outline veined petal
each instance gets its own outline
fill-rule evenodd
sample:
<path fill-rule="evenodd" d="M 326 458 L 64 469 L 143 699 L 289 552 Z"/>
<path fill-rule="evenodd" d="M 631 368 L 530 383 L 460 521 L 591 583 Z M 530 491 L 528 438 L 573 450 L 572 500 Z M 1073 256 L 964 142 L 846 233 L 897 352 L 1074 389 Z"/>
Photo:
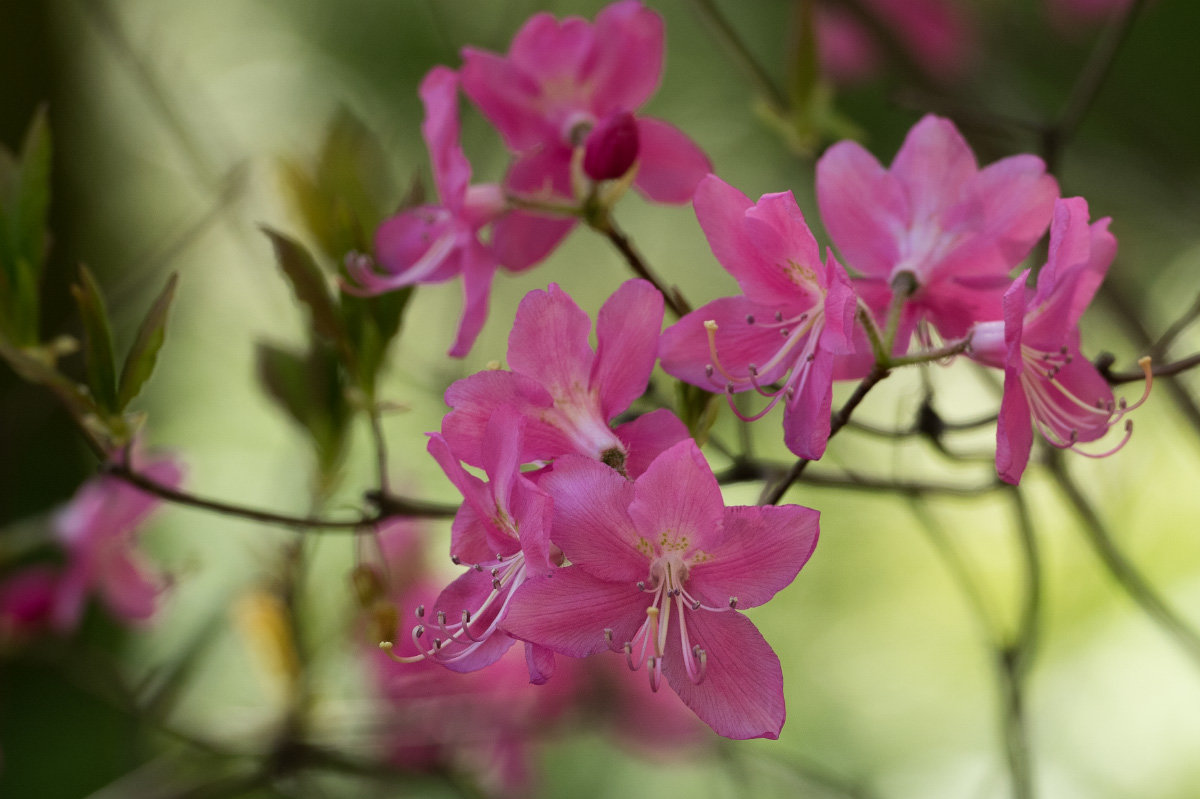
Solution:
<path fill-rule="evenodd" d="M 625 410 L 644 393 L 657 358 L 657 344 L 663 317 L 663 296 L 653 285 L 644 280 L 630 280 L 623 284 L 604 304 L 598 313 L 596 325 L 597 349 L 588 385 L 599 392 L 601 416 L 607 421 Z"/>
<path fill-rule="evenodd" d="M 537 290 L 529 292 L 520 302 L 509 338 L 508 357 L 510 368 L 541 383 L 556 401 L 586 393 L 595 356 L 588 342 L 592 321 L 557 284 L 551 284 L 546 291 Z"/>
<path fill-rule="evenodd" d="M 629 507 L 635 496 L 634 485 L 613 469 L 593 459 L 577 455 L 566 455 L 556 460 L 552 470 L 540 477 L 539 486 L 553 497 L 554 507 L 551 537 L 571 562 L 596 578 L 617 582 L 630 587 L 647 577 L 651 555 L 644 546 L 639 550 L 640 535 L 629 514 Z"/>
<path fill-rule="evenodd" d="M 556 570 L 545 577 L 529 579 L 517 590 L 504 621 L 504 631 L 517 638 L 544 646 L 558 653 L 572 657 L 584 657 L 609 649 L 619 649 L 623 642 L 631 640 L 644 621 L 651 597 L 630 584 L 608 582 L 597 579 L 575 565 Z M 606 639 L 605 629 L 612 630 L 612 643 Z"/>
<path fill-rule="evenodd" d="M 494 600 L 485 613 L 475 614 L 475 610 L 481 607 L 494 589 L 488 573 L 469 570 L 447 585 L 435 601 L 431 613 L 427 608 L 423 635 L 417 642 L 429 650 L 437 638 L 448 639 L 437 627 L 437 612 L 444 612 L 448 624 L 460 623 L 464 609 L 472 613 L 470 627 L 478 642 L 462 635 L 453 643 L 445 643 L 433 657 L 452 672 L 470 672 L 483 668 L 497 661 L 514 643 L 512 638 L 497 631 L 483 638 L 484 632 L 504 611 L 504 602 Z"/>
<path fill-rule="evenodd" d="M 663 370 L 676 378 L 713 392 L 723 391 L 729 375 L 737 378 L 733 387 L 734 393 L 753 389 L 751 383 L 742 379 L 747 377 L 749 364 L 754 364 L 759 371 L 759 384 L 766 385 L 781 379 L 794 362 L 785 358 L 772 362 L 785 342 L 778 326 L 771 324 L 777 306 L 765 306 L 739 296 L 717 299 L 690 313 L 662 333 L 659 342 L 659 356 Z M 714 336 L 717 357 L 723 369 L 716 369 L 705 324 L 708 320 L 718 323 Z M 707 369 L 709 365 L 714 366 L 713 375 L 709 376 Z"/>
<path fill-rule="evenodd" d="M 516 67 L 542 84 L 544 94 L 546 84 L 559 82 L 571 85 L 577 84 L 586 64 L 593 56 L 592 51 L 595 44 L 595 36 L 589 23 L 580 17 L 567 17 L 560 22 L 551 14 L 543 12 L 532 16 L 514 36 L 509 53 L 510 60 Z"/>
<path fill-rule="evenodd" d="M 455 454 L 466 463 L 476 466 L 483 466 L 481 444 L 487 422 L 498 407 L 506 406 L 526 416 L 526 429 L 522 447 L 521 462 L 526 463 L 574 450 L 572 443 L 561 430 L 543 420 L 555 401 L 540 383 L 523 375 L 501 370 L 486 370 L 456 381 L 446 390 L 445 401 L 453 410 L 443 420 L 443 433 Z"/>
<path fill-rule="evenodd" d="M 820 250 L 792 194 L 788 192 L 763 195 L 755 206 L 746 212 L 745 237 L 760 256 L 753 263 L 770 266 L 767 270 L 739 276 L 739 284 L 748 297 L 764 303 L 792 302 L 798 306 L 815 306 L 823 301 L 825 269 L 821 261 Z"/>
<path fill-rule="evenodd" d="M 984 227 L 978 234 L 995 241 L 1010 269 L 1022 260 L 1045 232 L 1050 222 L 1059 192 L 1056 180 L 1045 173 L 1045 164 L 1040 158 L 1030 155 L 1017 155 L 1002 159 L 982 169 L 971 183 L 971 191 L 983 205 Z"/>
<path fill-rule="evenodd" d="M 508 212 L 493 222 L 491 244 L 498 260 L 509 271 L 520 272 L 535 266 L 547 257 L 571 231 L 578 221 L 571 217 L 555 217 L 514 210 Z"/>
<path fill-rule="evenodd" d="M 668 409 L 658 409 L 645 414 L 630 422 L 617 426 L 613 431 L 625 446 L 627 454 L 625 465 L 625 472 L 631 480 L 643 474 L 652 461 L 667 449 L 690 436 L 685 424 Z"/>
<path fill-rule="evenodd" d="M 691 201 L 698 184 L 712 169 L 711 163 L 703 151 L 685 134 L 667 122 L 647 117 L 637 117 L 637 124 L 639 144 L 638 171 L 634 181 L 635 187 L 651 200 L 662 203 L 683 204 Z"/>
<path fill-rule="evenodd" d="M 957 203 L 963 195 L 966 184 L 976 175 L 978 168 L 973 153 L 963 137 L 949 120 L 928 113 L 910 130 L 891 167 L 891 174 L 903 185 L 908 197 L 911 220 L 918 220 L 934 217 Z"/>
<path fill-rule="evenodd" d="M 1027 399 L 1018 375 L 1010 376 L 1010 371 L 1006 369 L 1004 387 L 997 425 L 996 470 L 1003 481 L 1017 486 L 1028 462 L 1032 446 L 1033 434 L 1032 417 Z"/>
<path fill-rule="evenodd" d="M 900 259 L 899 241 L 895 231 L 906 228 L 910 214 L 908 202 L 897 180 L 885 170 L 873 156 L 856 142 L 845 141 L 832 145 L 818 161 L 816 173 L 817 198 L 821 217 L 828 232 L 843 258 L 851 268 L 864 275 L 887 279 Z"/>
<path fill-rule="evenodd" d="M 708 552 L 704 561 L 692 561 L 686 587 L 690 593 L 705 598 L 707 605 L 723 607 L 731 597 L 736 597 L 738 608 L 756 607 L 763 604 L 792 582 L 815 549 L 819 533 L 819 512 L 803 506 L 785 505 L 781 506 L 737 506 L 726 508 L 724 523 L 725 537 L 720 545 Z"/>
<path fill-rule="evenodd" d="M 785 719 L 782 671 L 778 658 L 750 620 L 736 611 L 719 612 L 685 611 L 689 645 L 704 649 L 706 661 L 705 677 L 699 684 L 693 683 L 684 666 L 679 624 L 672 620 L 670 637 L 663 661 L 663 670 L 668 682 L 684 703 L 717 733 L 731 739 L 777 738 Z"/>
<path fill-rule="evenodd" d="M 798 383 L 796 394 L 786 403 L 783 423 L 785 444 L 791 452 L 799 457 L 814 460 L 819 459 L 824 454 L 831 427 L 832 392 L 834 353 L 817 345 L 813 353 L 813 360 L 796 367 L 807 371 Z"/>
<path fill-rule="evenodd" d="M 721 530 L 725 507 L 720 489 L 708 463 L 693 440 L 688 439 L 672 447 L 655 459 L 634 485 L 635 494 L 628 511 L 638 532 L 656 555 L 674 551 L 686 559 L 692 551 L 713 549 L 723 539 Z"/>

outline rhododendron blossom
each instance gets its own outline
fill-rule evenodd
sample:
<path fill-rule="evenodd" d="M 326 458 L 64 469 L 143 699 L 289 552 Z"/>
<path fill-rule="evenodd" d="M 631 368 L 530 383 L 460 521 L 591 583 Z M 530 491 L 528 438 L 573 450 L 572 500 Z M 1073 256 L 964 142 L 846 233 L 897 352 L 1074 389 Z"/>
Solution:
<path fill-rule="evenodd" d="M 493 663 L 514 643 L 499 630 L 514 592 L 531 575 L 551 569 L 549 533 L 551 498 L 520 473 L 518 455 L 525 425 L 523 418 L 501 411 L 489 421 L 480 446 L 489 483 L 467 473 L 440 434 L 430 434 L 429 451 L 465 498 L 452 527 L 451 559 L 471 565 L 471 569 L 447 586 L 430 608 L 422 606 L 416 610 L 417 622 L 410 634 L 419 653 L 408 659 L 429 659 L 456 671 L 472 671 Z M 537 683 L 545 680 L 552 666 L 552 655 L 530 650 L 530 678 Z"/>
<path fill-rule="evenodd" d="M 637 170 L 633 185 L 654 202 L 687 203 L 697 182 L 711 170 L 707 157 L 686 135 L 662 120 L 633 115 L 655 91 L 661 79 L 664 47 L 662 18 L 636 0 L 623 0 L 601 10 L 593 24 L 577 16 L 559 20 L 547 13 L 536 14 L 516 33 L 507 56 L 469 48 L 463 49 L 462 88 L 492 123 L 518 158 L 505 184 L 508 190 L 535 198 L 549 189 L 556 194 L 573 194 L 572 158 L 577 148 L 585 149 L 584 165 L 593 181 L 621 175 L 633 164 Z"/>
<path fill-rule="evenodd" d="M 754 391 L 769 398 L 765 408 L 749 418 L 757 419 L 783 400 L 785 442 L 794 454 L 807 458 L 820 458 L 829 435 L 834 355 L 850 351 L 857 298 L 843 269 L 830 254 L 822 263 L 818 246 L 790 192 L 764 195 L 757 204 L 715 176 L 710 176 L 698 187 L 694 201 L 697 217 L 719 262 L 737 279 L 744 296 L 718 299 L 687 315 L 661 336 L 659 351 L 663 367 L 669 374 L 705 389 L 726 391 L 735 414 L 742 415 L 733 403 L 732 393 Z"/>
<path fill-rule="evenodd" d="M 1131 406 L 1114 400 L 1111 388 L 1094 366 L 1080 354 L 1078 324 L 1116 253 L 1116 239 L 1108 232 L 1108 218 L 1089 224 L 1088 205 L 1081 197 L 1056 202 L 1048 261 L 1038 275 L 1036 290 L 1027 287 L 1028 270 L 1020 275 L 1004 295 L 1004 320 L 979 323 L 972 333 L 969 354 L 976 360 L 1005 370 L 1004 391 L 997 428 L 996 470 L 1006 482 L 1017 484 L 1029 460 L 1034 427 L 1055 447 L 1084 452 L 1077 445 L 1099 439 L 1144 399 Z M 1132 424 L 1126 420 L 1126 436 L 1116 447 L 1098 455 L 1112 454 L 1127 441 Z M 1147 394 L 1150 384 L 1148 361 L 1144 361 Z"/>
<path fill-rule="evenodd" d="M 631 670 L 645 667 L 651 689 L 658 690 L 664 677 L 683 702 L 718 733 L 731 738 L 778 737 L 785 715 L 780 664 L 774 652 L 739 608 L 759 606 L 791 582 L 816 547 L 819 513 L 801 506 L 725 508 L 717 482 L 694 441 L 688 439 L 666 450 L 633 483 L 599 462 L 578 456 L 561 457 L 539 483 L 555 498 L 552 538 L 572 564 L 527 582 L 515 596 L 504 625 L 510 634 L 576 658 L 610 649 L 623 653 Z"/>
<path fill-rule="evenodd" d="M 60 576 L 51 615 L 51 626 L 61 631 L 73 629 L 80 620 L 89 593 L 97 593 L 114 616 L 127 620 L 143 620 L 154 614 L 157 597 L 164 587 L 163 580 L 153 574 L 134 548 L 136 530 L 161 503 L 160 499 L 114 476 L 102 475 L 85 483 L 68 505 L 57 514 L 54 523 L 55 537 L 67 552 L 67 564 Z M 182 469 L 173 459 L 165 458 L 139 467 L 139 473 L 160 485 L 175 489 L 182 481 Z"/>
<path fill-rule="evenodd" d="M 461 147 L 457 99 L 459 80 L 454 70 L 437 66 L 423 80 L 419 91 L 426 111 L 422 131 L 432 162 L 432 172 L 440 203 L 408 209 L 385 220 L 374 234 L 377 265 L 365 256 L 352 254 L 346 260 L 347 274 L 354 284 L 347 287 L 350 291 L 375 294 L 417 284 L 442 282 L 460 276 L 463 281 L 464 307 L 455 343 L 448 354 L 457 358 L 467 354 L 485 321 L 492 279 L 500 265 L 515 271 L 526 268 L 545 258 L 562 236 L 559 230 L 549 230 L 523 212 L 510 210 L 499 184 L 470 184 L 471 167 Z M 481 240 L 481 230 L 491 224 L 493 241 L 502 240 L 502 247 Z M 519 235 L 510 235 L 503 230 L 508 225 L 519 229 Z"/>
<path fill-rule="evenodd" d="M 888 170 L 856 142 L 843 141 L 829 148 L 817 165 L 817 196 L 822 218 L 847 267 L 861 275 L 855 289 L 878 312 L 887 307 L 896 281 L 913 285 L 900 327 L 902 345 L 917 324 L 927 320 L 946 338 L 961 338 L 976 321 L 999 318 L 1002 292 L 1010 281 L 1010 274 L 1048 227 L 1059 188 L 1038 157 L 1027 155 L 1007 157 L 981 170 L 966 142 L 950 121 L 928 114 L 913 127 Z"/>
<path fill-rule="evenodd" d="M 482 432 L 497 409 L 504 408 L 527 420 L 519 458 L 521 464 L 552 459 L 568 453 L 584 454 L 636 476 L 665 448 L 688 436 L 685 426 L 667 410 L 657 410 L 613 429 L 608 424 L 645 392 L 654 364 L 663 314 L 663 296 L 646 280 L 631 280 L 622 285 L 600 309 L 596 324 L 596 350 L 588 342 L 592 320 L 554 283 L 544 291 L 531 291 L 520 303 L 509 339 L 508 358 L 512 371 L 488 370 L 456 382 L 446 391 L 446 403 L 454 409 L 443 420 L 443 433 L 455 455 L 471 465 L 482 465 Z"/>

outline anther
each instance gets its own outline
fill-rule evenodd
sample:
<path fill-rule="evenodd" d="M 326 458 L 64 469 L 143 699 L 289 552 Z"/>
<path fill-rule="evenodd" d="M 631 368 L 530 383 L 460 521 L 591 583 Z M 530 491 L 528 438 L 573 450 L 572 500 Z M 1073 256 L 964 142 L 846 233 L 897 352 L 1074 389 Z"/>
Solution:
<path fill-rule="evenodd" d="M 461 559 L 456 555 L 452 554 L 450 558 L 452 563 L 457 566 L 461 564 Z"/>
<path fill-rule="evenodd" d="M 713 364 L 706 364 L 705 371 L 706 377 L 711 378 L 715 372 Z"/>
<path fill-rule="evenodd" d="M 699 610 L 702 603 L 698 600 L 694 600 L 691 606 L 691 610 Z"/>
<path fill-rule="evenodd" d="M 493 578 L 492 582 L 492 586 L 494 590 L 499 590 L 501 587 L 501 582 L 499 578 Z"/>
<path fill-rule="evenodd" d="M 493 567 L 490 571 L 491 576 L 495 577 L 497 576 L 499 571 L 498 567 Z"/>
<path fill-rule="evenodd" d="M 446 622 L 446 615 L 445 611 L 439 610 L 437 613 L 437 618 L 439 626 L 445 626 Z"/>
<path fill-rule="evenodd" d="M 782 338 L 786 339 L 789 335 L 789 329 L 785 327 L 780 328 L 780 333 Z"/>
<path fill-rule="evenodd" d="M 730 608 L 736 609 L 739 601 L 737 597 L 730 597 L 728 603 Z"/>
<path fill-rule="evenodd" d="M 425 606 L 422 604 L 418 605 L 415 611 L 415 615 L 419 618 L 424 618 L 425 614 Z"/>
<path fill-rule="evenodd" d="M 745 319 L 747 324 L 751 324 L 751 325 L 755 323 L 755 318 L 753 314 L 748 314 Z"/>
<path fill-rule="evenodd" d="M 614 633 L 612 628 L 604 628 L 604 636 L 607 643 L 612 643 L 613 639 Z"/>
<path fill-rule="evenodd" d="M 758 373 L 758 368 L 756 364 L 750 363 L 748 367 L 749 374 L 754 377 L 757 377 Z"/>
<path fill-rule="evenodd" d="M 472 618 L 469 610 L 463 610 L 461 618 L 464 627 L 470 624 Z"/>
<path fill-rule="evenodd" d="M 480 572 L 484 571 L 483 570 L 483 566 L 477 563 L 472 567 L 475 571 Z"/>
<path fill-rule="evenodd" d="M 637 588 L 641 591 L 646 591 L 646 586 L 645 581 L 639 580 L 636 584 Z"/>
<path fill-rule="evenodd" d="M 783 316 L 782 311 L 776 311 L 774 315 L 775 322 L 783 322 Z"/>
<path fill-rule="evenodd" d="M 420 638 L 424 633 L 424 625 L 417 625 L 413 631 L 413 638 Z"/>

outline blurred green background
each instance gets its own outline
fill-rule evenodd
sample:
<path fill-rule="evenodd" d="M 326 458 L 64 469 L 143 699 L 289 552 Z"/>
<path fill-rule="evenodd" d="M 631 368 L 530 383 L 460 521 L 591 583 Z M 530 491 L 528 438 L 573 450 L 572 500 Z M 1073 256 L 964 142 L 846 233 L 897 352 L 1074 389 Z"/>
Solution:
<path fill-rule="evenodd" d="M 149 414 L 148 440 L 185 460 L 190 490 L 250 505 L 307 512 L 313 480 L 311 448 L 259 388 L 253 365 L 256 341 L 303 346 L 304 319 L 276 268 L 261 223 L 311 241 L 285 196 L 281 162 L 313 163 L 333 118 L 347 109 L 382 141 L 397 204 L 412 174 L 427 174 L 416 85 L 433 64 L 457 65 L 463 44 L 505 52 L 514 30 L 537 9 L 593 16 L 603 3 L 496 0 L 0 0 L 0 141 L 15 148 L 37 105 L 48 102 L 55 143 L 53 255 L 44 286 L 46 331 L 78 331 L 65 287 L 85 261 L 104 285 L 122 343 L 171 271 L 180 273 L 180 287 L 159 369 L 137 404 Z M 655 758 L 592 729 L 569 729 L 537 747 L 544 796 L 846 796 L 924 799 L 1009 796 L 995 651 L 937 542 L 949 542 L 994 629 L 1012 631 L 1025 594 L 1013 503 L 1007 493 L 922 498 L 800 484 L 788 498 L 822 510 L 822 544 L 793 586 L 751 615 L 782 658 L 789 716 L 780 742 L 731 743 Z M 124 632 L 94 613 L 77 638 L 10 653 L 0 663 L 0 797 L 159 797 L 156 786 L 176 784 L 175 796 L 443 796 L 469 790 L 446 780 L 406 781 L 312 771 L 241 792 L 238 761 L 194 759 L 186 737 L 219 741 L 259 758 L 286 703 L 278 675 L 260 657 L 262 631 L 238 622 L 238 601 L 281 580 L 291 534 L 236 519 L 170 507 L 149 526 L 144 545 L 175 580 L 160 615 L 147 627 Z M 1042 635 L 1023 698 L 1038 796 L 1060 798 L 1195 797 L 1200 790 L 1200 669 L 1113 582 L 1087 544 L 1078 519 L 1044 470 L 1033 468 L 1023 484 L 1043 560 Z M 1065 194 L 1087 197 L 1094 217 L 1110 216 L 1121 247 L 1106 296 L 1085 320 L 1084 354 L 1112 351 L 1124 369 L 1200 294 L 1200 74 L 1194 47 L 1200 3 L 1159 0 L 1143 9 L 1093 104 L 1055 166 Z M 1043 152 L 1038 132 L 1006 120 L 1054 121 L 1105 27 L 1052 25 L 1040 1 L 966 3 L 977 39 L 971 71 L 950 85 L 896 71 L 834 95 L 833 104 L 885 164 L 919 114 L 929 109 L 956 118 L 984 163 L 1014 152 Z M 418 289 L 381 391 L 404 408 L 384 419 L 394 482 L 407 494 L 455 502 L 454 491 L 425 453 L 424 432 L 439 428 L 444 386 L 502 356 L 518 299 L 554 280 L 592 313 L 628 273 L 600 236 L 578 229 L 544 266 L 496 281 L 488 323 L 469 359 L 445 359 L 461 303 L 456 283 Z M 1187 374 L 1137 413 L 1134 439 L 1117 457 L 1094 462 L 1069 457 L 1068 467 L 1131 559 L 1183 618 L 1200 625 L 1200 426 L 1178 402 L 1199 387 Z M 675 123 L 705 148 L 721 176 L 751 196 L 791 189 L 814 225 L 813 164 L 765 122 L 752 85 L 690 1 L 650 0 L 667 21 L 667 60 L 662 86 L 645 111 Z M 348 578 L 356 544 L 344 534 L 307 537 L 301 645 L 312 652 L 312 739 L 357 755 L 370 754 L 369 720 L 379 718 L 360 665 Z M 50 398 L 0 368 L 0 534 L 41 526 L 95 465 Z M 985 456 L 970 462 L 948 460 L 919 438 L 895 442 L 848 429 L 813 473 L 985 485 L 990 478 L 990 428 L 955 439 L 955 449 Z M 733 292 L 734 284 L 712 258 L 690 208 L 651 206 L 630 195 L 615 213 L 650 262 L 696 304 Z M 865 402 L 857 418 L 891 429 L 910 425 L 930 384 L 945 419 L 972 420 L 995 410 L 995 384 L 963 364 L 893 376 Z M 717 3 L 773 79 L 784 82 L 794 2 Z M 131 713 L 127 694 L 182 665 L 189 664 L 162 730 Z M 507 158 L 497 138 L 473 110 L 464 110 L 464 142 L 478 180 L 499 180 Z M 367 431 L 360 423 L 332 511 L 355 507 L 374 474 Z M 784 462 L 775 414 L 752 429 L 758 453 Z M 1200 349 L 1200 334 L 1187 330 L 1171 351 L 1177 358 Z M 757 485 L 729 488 L 728 504 L 753 503 Z M 733 441 L 738 432 L 725 412 L 715 435 Z"/>

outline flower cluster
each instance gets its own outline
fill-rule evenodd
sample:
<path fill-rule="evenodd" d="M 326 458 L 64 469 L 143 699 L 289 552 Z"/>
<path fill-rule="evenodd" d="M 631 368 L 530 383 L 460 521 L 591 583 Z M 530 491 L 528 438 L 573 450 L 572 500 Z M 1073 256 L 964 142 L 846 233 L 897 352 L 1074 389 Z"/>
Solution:
<path fill-rule="evenodd" d="M 1017 155 L 982 168 L 951 121 L 928 115 L 913 127 L 889 168 L 853 141 L 834 144 L 817 163 L 816 190 L 821 217 L 833 245 L 823 251 L 790 191 L 753 200 L 712 173 L 692 142 L 666 123 L 633 115 L 659 82 L 662 21 L 634 0 L 624 0 L 602 11 L 595 23 L 537 15 L 519 31 L 508 56 L 466 49 L 462 71 L 434 68 L 421 88 L 440 204 L 403 212 L 382 224 L 376 242 L 382 273 L 360 260 L 349 274 L 369 291 L 463 275 L 468 301 L 455 352 L 464 353 L 478 332 L 487 285 L 497 263 L 520 269 L 542 258 L 577 218 L 588 218 L 609 182 L 636 186 L 653 201 L 691 201 L 716 260 L 735 278 L 742 293 L 711 301 L 663 330 L 664 296 L 647 280 L 630 280 L 612 294 L 593 322 L 558 285 L 529 293 L 519 305 L 508 341 L 508 369 L 488 369 L 450 385 L 441 430 L 429 435 L 428 451 L 464 498 L 452 527 L 451 560 L 467 569 L 431 599 L 407 603 L 398 642 L 385 641 L 391 660 L 467 673 L 507 661 L 514 642 L 523 642 L 525 671 L 533 684 L 562 681 L 555 656 L 582 658 L 611 649 L 656 692 L 665 681 L 691 710 L 718 733 L 732 738 L 777 737 L 785 717 L 780 662 L 741 609 L 763 604 L 792 581 L 815 549 L 819 513 L 803 506 L 726 507 L 709 464 L 679 418 L 661 407 L 617 424 L 644 393 L 657 362 L 672 377 L 726 397 L 738 418 L 751 422 L 783 404 L 783 444 L 800 459 L 820 459 L 832 432 L 833 384 L 910 364 L 944 362 L 960 354 L 1005 372 L 1004 394 L 997 425 L 997 470 L 1002 480 L 1017 483 L 1029 459 L 1034 430 L 1062 449 L 1098 440 L 1134 407 L 1115 401 L 1105 379 L 1079 352 L 1078 322 L 1116 252 L 1106 219 L 1092 224 L 1082 198 L 1060 199 L 1057 183 L 1035 156 Z M 469 186 L 470 168 L 458 145 L 457 94 L 459 87 L 494 125 L 515 158 L 502 186 Z M 1049 228 L 1049 257 L 1033 284 L 1022 264 Z M 746 416 L 733 402 L 744 391 L 766 398 L 763 409 Z"/>

